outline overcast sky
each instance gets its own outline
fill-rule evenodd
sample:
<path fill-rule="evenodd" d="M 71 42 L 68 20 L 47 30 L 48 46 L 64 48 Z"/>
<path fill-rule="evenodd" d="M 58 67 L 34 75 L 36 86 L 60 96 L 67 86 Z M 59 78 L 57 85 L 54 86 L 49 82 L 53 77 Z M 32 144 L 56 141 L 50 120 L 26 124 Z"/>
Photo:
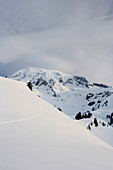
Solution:
<path fill-rule="evenodd" d="M 89 81 L 106 83 L 113 86 L 113 30 L 112 32 L 113 24 L 113 0 L 72 0 L 28 0 L 4 0 L 0 0 L 0 75 L 6 75 L 11 74 L 17 70 L 29 66 L 36 66 L 49 69 L 56 69 L 68 73 L 76 75 L 86 76 Z"/>

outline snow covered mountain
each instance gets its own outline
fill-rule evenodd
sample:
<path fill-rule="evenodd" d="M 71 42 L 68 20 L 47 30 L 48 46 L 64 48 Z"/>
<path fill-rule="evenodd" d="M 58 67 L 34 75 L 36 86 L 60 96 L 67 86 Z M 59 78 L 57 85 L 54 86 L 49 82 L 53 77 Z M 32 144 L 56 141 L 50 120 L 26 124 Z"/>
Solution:
<path fill-rule="evenodd" d="M 0 77 L 0 98 L 2 99 L 0 102 L 0 169 L 3 170 L 25 170 L 25 169 L 29 170 L 33 169 L 34 170 L 40 169 L 41 170 L 51 170 L 49 169 L 60 170 L 64 169 L 67 170 L 73 170 L 77 169 L 82 170 L 90 169 L 95 170 L 105 170 L 107 169 L 112 170 L 113 165 L 112 161 L 113 155 L 113 149 L 108 145 L 103 142 L 86 130 L 84 126 L 80 122 L 72 120 L 64 114 L 60 112 L 51 105 L 37 96 L 37 95 L 29 90 L 25 83 L 19 82 L 12 80 L 7 79 Z M 83 88 L 82 86 L 79 88 Z"/>
<path fill-rule="evenodd" d="M 109 126 L 113 126 L 113 88 L 106 85 L 102 84 L 95 83 L 91 84 L 87 81 L 85 77 L 73 76 L 57 71 L 51 70 L 47 70 L 38 68 L 34 68 L 31 67 L 20 70 L 9 77 L 15 80 L 22 81 L 26 83 L 27 85 L 27 82 L 31 82 L 33 84 L 33 88 L 36 93 L 43 99 L 50 103 L 59 110 L 63 112 L 67 115 L 73 119 L 83 120 L 81 121 L 85 123 L 85 124 L 87 128 L 91 130 L 96 134 L 95 130 L 96 129 L 100 128 L 104 131 L 109 130 L 111 138 L 110 141 L 107 141 L 109 144 L 113 145 L 112 139 L 113 135 L 113 129 Z M 101 133 L 100 136 L 97 134 L 101 139 Z M 107 139 L 105 136 L 105 142 Z"/>

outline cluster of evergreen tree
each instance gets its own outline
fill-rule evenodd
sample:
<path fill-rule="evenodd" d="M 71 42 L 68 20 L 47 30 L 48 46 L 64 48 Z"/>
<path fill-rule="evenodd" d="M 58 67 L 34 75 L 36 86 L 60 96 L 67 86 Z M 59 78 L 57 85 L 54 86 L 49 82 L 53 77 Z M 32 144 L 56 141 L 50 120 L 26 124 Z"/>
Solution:
<path fill-rule="evenodd" d="M 80 111 L 75 117 L 76 120 L 79 120 L 85 118 L 91 118 L 92 117 L 92 113 L 89 112 L 85 113 L 82 115 Z"/>
<path fill-rule="evenodd" d="M 98 123 L 97 118 L 94 118 L 94 121 L 90 123 L 87 127 L 87 129 L 91 130 L 91 125 L 92 127 L 94 123 L 95 127 L 99 126 L 98 125 Z M 105 126 L 105 123 L 103 121 L 102 125 Z"/>

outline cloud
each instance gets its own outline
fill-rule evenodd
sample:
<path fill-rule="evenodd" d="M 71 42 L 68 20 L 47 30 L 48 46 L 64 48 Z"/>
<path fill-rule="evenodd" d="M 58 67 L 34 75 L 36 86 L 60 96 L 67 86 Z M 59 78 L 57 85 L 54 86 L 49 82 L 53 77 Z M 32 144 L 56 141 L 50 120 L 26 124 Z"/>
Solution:
<path fill-rule="evenodd" d="M 27 8 L 23 4 L 22 11 L 26 15 L 21 15 L 19 9 L 25 1 L 17 1 L 17 3 L 12 0 L 13 4 L 11 9 L 11 5 L 6 3 L 8 1 L 0 1 L 0 5 L 3 2 L 2 7 L 8 9 L 6 11 L 7 17 L 7 23 L 8 24 L 4 25 L 6 16 L 3 10 L 1 11 L 2 15 L 0 15 L 0 22 L 4 21 L 3 24 L 0 24 L 0 31 L 2 35 L 2 32 L 1 26 L 5 27 L 3 28 L 5 36 L 0 36 L 0 71 L 1 75 L 6 75 L 11 74 L 21 68 L 29 66 L 36 66 L 49 69 L 54 69 L 66 72 L 72 74 L 85 76 L 91 81 L 101 82 L 108 84 L 113 85 L 113 81 L 111 77 L 113 76 L 113 47 L 113 30 L 112 32 L 113 24 L 113 20 L 112 13 L 113 4 L 112 0 L 105 1 L 103 0 L 98 1 L 88 0 L 81 1 L 77 0 L 73 0 L 67 1 L 60 0 L 50 1 L 52 0 L 37 1 L 33 0 L 34 4 L 30 6 L 31 0 L 27 1 Z M 13 18 L 9 19 L 11 10 L 15 14 Z M 23 33 L 27 33 L 32 32 L 29 34 L 21 34 Z M 11 23 L 12 25 L 12 29 L 10 29 Z M 11 36 L 6 36 L 7 33 Z M 17 35 L 10 35 L 12 34 L 19 34 Z M 33 10 L 30 10 L 32 6 Z M 17 28 L 18 26 L 18 30 L 16 33 Z"/>
<path fill-rule="evenodd" d="M 0 35 L 8 35 L 19 34 L 35 32 L 37 31 L 50 29 L 53 28 L 58 28 L 62 26 L 66 26 L 66 25 L 82 23 L 82 22 L 90 20 L 108 15 L 112 15 L 113 13 L 113 1 L 111 0 L 98 0 L 100 1 L 94 0 L 42 0 L 9 0 L 0 0 Z"/>

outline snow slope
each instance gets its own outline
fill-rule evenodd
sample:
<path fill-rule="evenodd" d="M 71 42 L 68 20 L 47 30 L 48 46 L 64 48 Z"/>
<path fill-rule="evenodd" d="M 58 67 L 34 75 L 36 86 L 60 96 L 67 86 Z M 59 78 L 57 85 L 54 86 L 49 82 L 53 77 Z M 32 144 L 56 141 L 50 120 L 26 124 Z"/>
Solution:
<path fill-rule="evenodd" d="M 47 70 L 39 68 L 35 68 L 30 67 L 21 70 L 8 77 L 19 81 L 22 81 L 26 83 L 30 81 L 33 85 L 33 89 L 37 94 L 39 96 L 45 100 L 50 103 L 55 107 L 66 114 L 73 119 L 75 119 L 77 114 L 81 112 L 82 119 L 78 118 L 84 123 L 85 123 L 86 128 L 90 129 L 93 133 L 99 137 L 112 146 L 113 146 L 113 129 L 109 125 L 113 126 L 113 115 L 111 119 L 110 118 L 109 116 L 113 113 L 113 88 L 106 85 L 100 84 L 95 84 L 97 83 L 92 84 L 87 81 L 85 77 L 75 76 L 69 75 L 58 71 L 52 70 Z M 94 118 L 97 118 L 98 126 L 96 127 L 95 128 Z M 88 114 L 93 114 L 89 117 L 88 118 Z M 111 122 L 110 124 L 111 120 L 112 119 L 112 124 Z"/>
<path fill-rule="evenodd" d="M 86 130 L 83 125 L 76 121 L 72 120 L 62 113 L 57 110 L 52 106 L 38 97 L 32 92 L 28 89 L 24 83 L 18 82 L 0 77 L 0 135 L 0 169 L 5 170 L 23 170 L 27 169 L 28 170 L 34 169 L 48 170 L 52 169 L 57 170 L 63 169 L 68 170 L 72 170 L 76 169 L 83 170 L 90 169 L 94 170 L 107 169 L 112 170 L 113 165 L 112 161 L 113 153 L 113 149 L 108 145 L 103 142 Z"/>

